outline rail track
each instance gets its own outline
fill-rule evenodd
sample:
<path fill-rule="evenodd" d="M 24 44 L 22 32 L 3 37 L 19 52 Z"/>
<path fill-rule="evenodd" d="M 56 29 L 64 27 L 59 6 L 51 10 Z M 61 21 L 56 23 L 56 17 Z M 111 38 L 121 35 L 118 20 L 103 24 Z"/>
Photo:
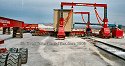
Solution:
<path fill-rule="evenodd" d="M 103 51 L 118 58 L 124 61 L 125 61 L 125 49 L 111 44 L 100 41 L 97 40 L 92 38 L 83 38 L 85 39 L 89 42 L 93 44 L 94 44 L 94 46 L 98 48 L 98 49 Z"/>

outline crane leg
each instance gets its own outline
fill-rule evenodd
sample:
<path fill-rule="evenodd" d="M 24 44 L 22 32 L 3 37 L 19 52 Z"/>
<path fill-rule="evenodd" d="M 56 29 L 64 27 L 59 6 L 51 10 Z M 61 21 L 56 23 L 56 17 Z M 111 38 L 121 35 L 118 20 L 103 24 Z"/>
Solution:
<path fill-rule="evenodd" d="M 57 38 L 60 39 L 65 39 L 65 33 L 63 24 L 64 20 L 63 18 L 60 18 L 60 22 L 58 30 Z"/>

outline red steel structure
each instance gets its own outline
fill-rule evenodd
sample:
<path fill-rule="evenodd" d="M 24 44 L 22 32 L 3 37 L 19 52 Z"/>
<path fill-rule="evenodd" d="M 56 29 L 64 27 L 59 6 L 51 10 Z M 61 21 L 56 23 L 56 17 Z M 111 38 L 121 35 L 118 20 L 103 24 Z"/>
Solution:
<path fill-rule="evenodd" d="M 24 27 L 23 29 L 26 30 L 37 30 L 38 28 L 38 24 L 26 24 L 25 22 Z"/>
<path fill-rule="evenodd" d="M 0 57 L 3 58 L 4 56 L 4 59 L 2 59 L 1 58 L 0 63 L 1 61 L 0 66 L 2 65 L 3 66 L 10 66 L 8 65 L 15 66 L 13 65 L 17 66 L 21 66 L 21 64 L 23 64 L 27 63 L 28 53 L 28 49 L 26 48 L 10 48 L 8 51 L 8 49 L 4 47 L 2 48 L 1 46 L 0 51 Z M 22 38 L 23 37 L 22 30 L 24 26 L 24 22 L 22 21 L 12 19 L 3 17 L 0 17 L 0 27 L 4 28 L 3 29 L 3 33 L 6 33 L 6 28 L 10 29 L 11 27 L 13 30 L 13 39 L 14 37 L 18 37 Z M 4 43 L 4 40 L 0 40 L 0 44 Z M 12 61 L 13 59 L 13 62 L 10 62 L 10 59 Z"/>
<path fill-rule="evenodd" d="M 23 37 L 22 33 L 22 29 L 24 26 L 24 22 L 22 21 L 12 19 L 3 17 L 0 17 L 0 27 L 3 27 L 3 35 L 6 31 L 6 28 L 10 29 L 12 26 L 13 30 L 13 37 L 16 37 L 18 33 L 19 37 L 23 38 L 21 37 Z"/>
<path fill-rule="evenodd" d="M 23 28 L 24 24 L 24 22 L 22 21 L 12 19 L 3 17 L 0 17 L 0 27 L 18 27 Z"/>
<path fill-rule="evenodd" d="M 81 14 L 83 22 L 86 23 L 84 19 L 83 14 L 87 14 L 88 16 L 88 22 L 90 22 L 90 12 L 74 12 L 74 14 Z"/>
<path fill-rule="evenodd" d="M 82 14 L 80 15 L 85 14 L 89 15 L 88 16 L 88 20 L 87 24 L 85 21 L 83 17 L 82 15 L 82 18 L 83 22 L 85 22 L 86 24 L 86 33 L 87 35 L 93 32 L 92 31 L 92 30 L 90 26 L 90 12 L 73 12 L 76 14 Z"/>
<path fill-rule="evenodd" d="M 81 36 L 79 35 L 84 36 L 85 34 L 89 35 L 87 34 L 92 33 L 92 31 L 90 25 L 90 12 L 74 12 L 74 14 L 81 14 L 83 22 L 86 23 L 86 28 L 86 33 L 83 31 L 73 31 L 70 33 L 74 35 L 79 34 L 77 35 Z M 84 14 L 88 15 L 88 21 L 87 24 L 85 21 L 83 15 Z"/>
<path fill-rule="evenodd" d="M 109 37 L 110 35 L 110 29 L 108 28 L 108 24 L 107 11 L 107 4 L 99 4 L 93 3 L 95 4 L 91 3 L 80 3 L 66 2 L 61 2 L 61 12 L 60 25 L 58 31 L 57 37 L 60 38 L 65 38 L 65 34 L 63 24 L 64 24 L 63 11 L 63 7 L 66 6 L 73 6 L 71 7 L 76 6 L 81 6 L 94 7 L 103 7 L 104 9 L 104 16 L 103 23 L 104 21 L 103 29 L 102 27 L 99 33 L 100 36 L 103 37 Z"/>
<path fill-rule="evenodd" d="M 112 31 L 112 37 L 115 38 L 124 38 L 124 31 L 122 29 L 116 28 L 114 28 L 110 31 Z"/>
<path fill-rule="evenodd" d="M 3 33 L 7 32 L 6 31 L 6 28 L 10 29 L 12 26 L 13 30 L 13 38 L 18 36 L 21 37 L 22 38 L 23 37 L 22 33 L 22 29 L 24 26 L 24 22 L 22 21 L 12 19 L 3 17 L 0 17 L 0 27 L 4 28 L 3 29 Z M 6 48 L 0 48 L 0 53 L 4 53 L 8 50 Z M 0 44 L 3 44 L 4 42 L 4 40 L 0 40 Z M 18 35 L 17 34 L 18 32 Z"/>

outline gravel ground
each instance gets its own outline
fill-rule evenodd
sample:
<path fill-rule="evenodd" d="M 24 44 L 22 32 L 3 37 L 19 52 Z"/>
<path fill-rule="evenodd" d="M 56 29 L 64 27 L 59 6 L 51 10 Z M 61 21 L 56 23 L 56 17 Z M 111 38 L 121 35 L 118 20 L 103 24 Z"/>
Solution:
<path fill-rule="evenodd" d="M 31 36 L 31 34 L 26 33 L 25 35 L 24 33 L 24 38 L 20 39 L 20 38 L 7 39 L 5 42 L 5 44 L 0 47 L 12 48 L 10 47 L 16 47 L 20 48 L 21 47 L 28 48 L 29 50 L 29 55 L 27 64 L 21 65 L 24 66 L 106 66 L 110 65 L 105 61 L 109 61 L 107 60 L 106 60 L 102 57 L 99 55 L 97 54 L 99 54 L 97 50 L 97 49 L 94 48 L 93 45 L 90 44 L 84 40 L 80 38 L 74 37 L 67 37 L 66 40 L 57 40 L 56 38 L 48 36 L 42 37 L 44 36 Z M 7 36 L 0 35 L 0 39 L 3 38 L 5 39 L 11 37 L 11 35 L 5 35 Z"/>

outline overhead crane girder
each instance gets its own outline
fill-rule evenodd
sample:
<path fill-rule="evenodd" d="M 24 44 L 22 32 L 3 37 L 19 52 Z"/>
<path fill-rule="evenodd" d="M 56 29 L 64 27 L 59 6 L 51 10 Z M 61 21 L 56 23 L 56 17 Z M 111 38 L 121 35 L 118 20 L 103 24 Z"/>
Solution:
<path fill-rule="evenodd" d="M 103 4 L 91 3 L 79 3 L 67 2 L 61 2 L 61 10 L 63 10 L 63 6 L 73 6 L 71 7 L 76 6 L 81 6 L 94 7 L 103 7 L 104 9 L 104 20 L 103 18 L 104 26 L 102 27 L 106 28 L 108 27 L 107 24 L 108 24 L 107 11 L 107 4 Z M 63 13 L 62 15 L 63 11 L 61 14 L 62 14 L 61 16 L 63 19 Z"/>
<path fill-rule="evenodd" d="M 90 12 L 74 12 L 74 14 L 82 14 L 80 15 L 85 14 L 89 15 L 88 16 L 88 22 L 86 23 L 90 22 Z M 82 18 L 83 20 L 83 17 Z"/>
<path fill-rule="evenodd" d="M 90 12 L 74 12 L 74 14 L 90 14 Z"/>
<path fill-rule="evenodd" d="M 83 6 L 96 7 L 102 7 L 107 8 L 107 4 L 102 4 L 90 3 L 80 3 L 68 2 L 61 2 L 61 6 Z"/>

